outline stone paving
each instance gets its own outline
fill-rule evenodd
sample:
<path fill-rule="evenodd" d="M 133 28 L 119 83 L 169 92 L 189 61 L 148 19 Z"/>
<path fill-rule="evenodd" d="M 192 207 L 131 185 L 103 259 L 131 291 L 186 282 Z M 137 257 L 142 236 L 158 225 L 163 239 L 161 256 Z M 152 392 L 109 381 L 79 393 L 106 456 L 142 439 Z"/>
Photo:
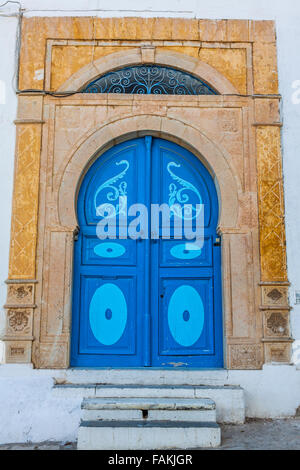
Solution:
<path fill-rule="evenodd" d="M 272 420 L 248 420 L 244 425 L 222 425 L 222 444 L 217 450 L 300 450 L 300 417 L 292 419 Z M 24 443 L 0 445 L 0 450 L 72 450 L 76 449 L 76 443 L 46 442 L 41 443 Z"/>
<path fill-rule="evenodd" d="M 300 450 L 300 417 L 293 419 L 271 420 L 249 420 L 243 425 L 222 425 L 222 445 L 218 449 L 231 450 Z"/>

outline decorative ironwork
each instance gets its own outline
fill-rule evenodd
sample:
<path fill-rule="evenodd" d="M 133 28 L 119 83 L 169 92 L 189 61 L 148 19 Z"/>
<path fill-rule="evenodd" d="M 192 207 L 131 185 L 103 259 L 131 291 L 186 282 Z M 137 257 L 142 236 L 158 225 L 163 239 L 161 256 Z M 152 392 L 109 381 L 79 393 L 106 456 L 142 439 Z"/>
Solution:
<path fill-rule="evenodd" d="M 109 93 L 142 94 L 158 94 L 181 95 L 216 95 L 218 93 L 205 83 L 199 79 L 185 72 L 168 67 L 149 64 L 129 67 L 107 73 L 87 85 L 82 91 L 82 93 Z"/>

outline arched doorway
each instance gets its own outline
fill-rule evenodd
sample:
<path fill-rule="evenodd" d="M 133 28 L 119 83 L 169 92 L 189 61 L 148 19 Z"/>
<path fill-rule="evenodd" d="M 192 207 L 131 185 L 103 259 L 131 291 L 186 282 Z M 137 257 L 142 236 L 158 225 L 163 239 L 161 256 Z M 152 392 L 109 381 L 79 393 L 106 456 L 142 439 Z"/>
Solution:
<path fill-rule="evenodd" d="M 74 255 L 73 309 L 71 361 L 71 366 L 114 367 L 182 367 L 213 368 L 223 367 L 223 341 L 221 287 L 221 248 L 216 231 L 219 214 L 217 193 L 211 175 L 199 160 L 193 154 L 176 144 L 162 139 L 147 136 L 118 144 L 99 157 L 85 175 L 78 194 L 77 211 L 80 229 Z M 169 238 L 165 237 L 162 223 L 158 233 L 154 237 L 150 213 L 153 204 L 170 206 L 175 203 L 178 207 L 190 202 L 192 212 L 198 203 L 203 206 L 204 235 L 201 247 L 186 238 L 177 239 L 172 230 Z M 116 214 L 128 213 L 127 220 L 123 218 L 116 230 L 115 239 L 100 240 L 97 235 L 97 225 L 100 219 L 99 207 L 108 203 L 114 206 Z M 124 237 L 125 227 L 136 219 L 127 210 L 135 204 L 143 204 L 148 210 L 147 223 L 142 227 L 149 226 L 148 234 L 142 233 L 136 239 Z M 126 197 L 127 208 L 124 210 L 122 197 Z"/>

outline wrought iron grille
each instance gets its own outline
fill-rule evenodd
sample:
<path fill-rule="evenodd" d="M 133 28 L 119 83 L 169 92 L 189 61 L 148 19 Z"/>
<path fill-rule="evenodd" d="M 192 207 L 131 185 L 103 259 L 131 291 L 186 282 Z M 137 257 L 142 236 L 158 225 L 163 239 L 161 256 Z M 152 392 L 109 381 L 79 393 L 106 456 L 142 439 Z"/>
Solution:
<path fill-rule="evenodd" d="M 214 95 L 218 94 L 215 90 L 201 80 L 185 72 L 168 67 L 149 64 L 123 68 L 122 69 L 110 72 L 98 78 L 87 85 L 81 92 L 84 93 L 108 93 L 141 94 L 158 94 L 181 95 Z"/>

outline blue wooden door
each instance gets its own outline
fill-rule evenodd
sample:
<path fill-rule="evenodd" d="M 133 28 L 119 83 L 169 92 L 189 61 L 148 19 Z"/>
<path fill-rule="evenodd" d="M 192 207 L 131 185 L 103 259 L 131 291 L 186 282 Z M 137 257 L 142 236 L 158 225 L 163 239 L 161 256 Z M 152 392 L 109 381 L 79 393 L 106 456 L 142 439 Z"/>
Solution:
<path fill-rule="evenodd" d="M 185 214 L 181 216 L 194 221 L 198 209 L 203 211 L 204 239 L 202 243 L 183 238 L 179 240 L 175 238 L 164 239 L 161 228 L 159 239 L 151 241 L 151 304 L 152 336 L 152 358 L 151 362 L 152 366 L 175 367 L 223 367 L 222 336 L 221 290 L 220 271 L 220 243 L 216 243 L 217 237 L 216 229 L 218 221 L 218 201 L 215 186 L 209 173 L 196 157 L 186 150 L 175 144 L 155 138 L 152 149 L 152 202 L 160 204 L 176 204 L 180 207 L 189 202 L 192 211 Z M 197 204 L 202 208 L 197 209 Z"/>
<path fill-rule="evenodd" d="M 181 367 L 214 368 L 223 366 L 220 260 L 220 247 L 217 239 L 218 202 L 215 186 L 209 173 L 196 157 L 186 150 L 171 142 L 147 136 L 117 145 L 96 160 L 83 179 L 78 196 L 77 210 L 80 229 L 74 252 L 73 314 L 72 325 L 71 366 L 112 367 Z M 177 239 L 172 232 L 169 239 L 164 238 L 163 225 L 159 228 L 151 226 L 151 204 L 162 204 L 182 206 L 187 200 L 193 213 L 198 203 L 204 206 L 204 243 L 201 247 L 187 239 Z M 134 218 L 126 213 L 133 204 L 142 204 L 148 208 L 148 231 L 145 235 L 145 225 L 140 229 L 142 233 L 135 239 L 123 237 L 127 227 Z M 106 204 L 110 205 L 105 215 L 109 217 L 112 206 L 120 224 L 116 224 L 114 239 L 100 240 L 97 235 L 97 224 L 103 215 L 98 209 Z"/>

